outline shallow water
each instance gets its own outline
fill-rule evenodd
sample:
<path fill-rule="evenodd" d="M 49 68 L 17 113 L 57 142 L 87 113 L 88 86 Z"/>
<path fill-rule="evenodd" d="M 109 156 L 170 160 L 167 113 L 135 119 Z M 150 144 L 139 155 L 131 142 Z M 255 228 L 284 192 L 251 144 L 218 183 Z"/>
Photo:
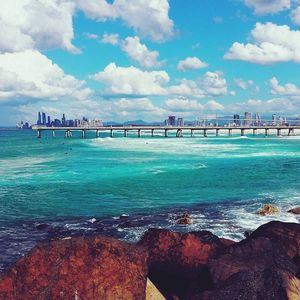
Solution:
<path fill-rule="evenodd" d="M 132 134 L 127 138 L 123 138 L 121 133 L 113 139 L 104 134 L 95 140 L 93 132 L 83 141 L 76 132 L 71 139 L 66 139 L 59 135 L 54 139 L 44 134 L 43 139 L 37 139 L 33 131 L 20 131 L 0 131 L 0 269 L 30 249 L 37 241 L 57 235 L 101 233 L 132 241 L 136 241 L 148 227 L 158 226 L 183 231 L 207 229 L 218 235 L 238 240 L 242 238 L 244 230 L 251 230 L 271 219 L 299 222 L 299 217 L 285 213 L 290 208 L 300 204 L 300 137 L 250 136 L 242 138 L 237 135 L 232 137 L 224 136 L 203 138 L 200 134 L 193 137 L 176 138 L 172 136 L 165 139 L 162 134 L 152 137 L 146 132 L 141 139 Z M 281 208 L 281 213 L 271 217 L 259 217 L 254 213 L 265 203 L 273 203 Z M 175 225 L 174 216 L 184 211 L 190 212 L 193 218 L 193 224 L 187 227 Z M 49 225 L 37 230 L 36 225 L 43 223 Z M 128 218 L 117 218 L 122 214 L 128 214 Z"/>

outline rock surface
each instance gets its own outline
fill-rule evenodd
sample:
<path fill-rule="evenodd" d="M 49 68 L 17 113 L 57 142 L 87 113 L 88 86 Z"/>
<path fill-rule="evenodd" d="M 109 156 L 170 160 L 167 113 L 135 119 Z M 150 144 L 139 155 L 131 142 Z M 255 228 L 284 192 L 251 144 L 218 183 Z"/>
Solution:
<path fill-rule="evenodd" d="M 164 300 L 166 299 L 154 285 L 151 281 L 152 280 L 147 279 L 146 296 L 146 300 Z"/>
<path fill-rule="evenodd" d="M 102 237 L 91 237 L 89 238 L 73 238 L 66 240 L 59 240 L 41 244 L 32 249 L 30 253 L 22 258 L 3 274 L 0 276 L 0 299 L 11 300 L 54 299 L 71 300 L 78 299 L 134 299 L 139 300 L 145 298 L 147 271 L 147 252 L 139 247 L 134 245 L 130 245 L 110 238 Z"/>
<path fill-rule="evenodd" d="M 257 213 L 262 216 L 271 215 L 279 213 L 279 209 L 276 207 L 270 204 L 265 204 Z"/>
<path fill-rule="evenodd" d="M 192 224 L 192 219 L 189 214 L 186 213 L 182 215 L 177 217 L 176 219 L 176 223 L 180 225 L 188 225 Z"/>
<path fill-rule="evenodd" d="M 176 297 L 180 299 L 189 299 L 190 295 L 194 293 L 211 287 L 212 283 L 205 266 L 209 259 L 226 248 L 226 246 L 220 239 L 209 232 L 205 231 L 182 234 L 162 229 L 149 229 L 144 235 L 139 243 L 141 245 L 148 248 L 149 254 L 149 277 L 160 290 L 167 299 L 176 299 Z"/>
<path fill-rule="evenodd" d="M 290 213 L 296 214 L 300 214 L 300 207 L 297 207 L 293 208 L 287 211 Z"/>

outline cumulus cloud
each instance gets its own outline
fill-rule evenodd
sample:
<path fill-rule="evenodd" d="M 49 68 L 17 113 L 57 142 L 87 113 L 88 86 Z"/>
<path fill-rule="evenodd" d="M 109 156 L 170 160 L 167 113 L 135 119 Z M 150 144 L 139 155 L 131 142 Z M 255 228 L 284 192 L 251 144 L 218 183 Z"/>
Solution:
<path fill-rule="evenodd" d="M 293 10 L 292 9 L 291 15 L 291 19 L 294 24 L 299 25 L 300 25 L 300 6 L 298 7 Z"/>
<path fill-rule="evenodd" d="M 199 110 L 203 110 L 203 105 L 201 104 L 196 100 L 191 100 L 185 97 L 179 97 L 175 98 L 167 99 L 165 102 L 166 106 L 173 111 L 187 111 L 192 110 L 196 111 Z"/>
<path fill-rule="evenodd" d="M 119 43 L 119 35 L 117 34 L 108 34 L 106 33 L 102 36 L 101 41 L 102 43 L 114 45 L 118 45 Z"/>
<path fill-rule="evenodd" d="M 149 68 L 153 67 L 157 67 L 161 65 L 161 62 L 158 61 L 159 53 L 158 51 L 152 51 L 147 48 L 147 46 L 141 43 L 139 37 L 135 36 L 136 37 L 128 37 L 121 42 L 121 48 L 132 60 L 136 61 L 143 67 Z"/>
<path fill-rule="evenodd" d="M 240 88 L 244 90 L 246 90 L 250 87 L 248 86 L 252 86 L 254 82 L 252 81 L 254 80 L 244 80 L 240 78 L 236 79 L 234 79 L 234 83 Z"/>
<path fill-rule="evenodd" d="M 255 13 L 255 14 L 259 15 L 274 14 L 290 8 L 291 6 L 291 0 L 244 0 L 244 3 L 249 7 L 253 8 Z"/>
<path fill-rule="evenodd" d="M 57 48 L 61 48 L 74 53 L 81 52 L 71 43 L 74 37 L 72 21 L 72 17 L 75 9 L 75 4 L 69 1 L 50 0 L 44 1 L 22 0 L 12 0 L 7 2 L 4 1 L 0 2 L 0 52 L 9 52 L 22 51 L 32 49 L 37 49 L 41 50 Z"/>
<path fill-rule="evenodd" d="M 164 71 L 144 71 L 132 66 L 127 68 L 123 67 L 119 67 L 114 63 L 110 63 L 104 70 L 94 75 L 90 76 L 90 78 L 97 81 L 102 83 L 106 86 L 105 93 L 110 94 L 133 95 L 160 95 L 165 94 L 165 86 L 169 81 L 169 75 Z"/>
<path fill-rule="evenodd" d="M 271 93 L 275 95 L 286 96 L 292 99 L 295 99 L 300 100 L 300 88 L 298 88 L 295 84 L 289 83 L 288 83 L 284 85 L 280 85 L 278 79 L 275 77 L 273 77 L 273 78 L 269 80 L 269 84 L 271 91 Z"/>
<path fill-rule="evenodd" d="M 211 100 L 207 102 L 208 103 L 204 105 L 204 109 L 206 110 L 213 111 L 221 111 L 225 109 L 225 107 L 223 105 L 218 102 L 214 100 Z"/>
<path fill-rule="evenodd" d="M 216 96 L 220 95 L 224 95 L 228 94 L 228 90 L 227 83 L 226 79 L 223 77 L 223 73 L 218 71 L 216 72 L 207 72 L 201 80 L 201 86 L 205 92 L 207 94 Z"/>
<path fill-rule="evenodd" d="M 208 67 L 208 64 L 200 60 L 199 58 L 195 57 L 187 57 L 186 59 L 179 61 L 178 66 L 177 65 L 178 70 L 183 71 L 195 69 L 198 69 Z"/>
<path fill-rule="evenodd" d="M 169 9 L 170 9 L 168 0 L 133 0 L 129 1 L 125 0 L 114 0 L 112 4 L 109 3 L 105 0 L 77 0 L 78 7 L 90 18 L 100 21 L 104 21 L 108 19 L 122 19 L 126 25 L 134 29 L 140 35 L 148 37 L 156 42 L 162 42 L 172 37 L 174 33 L 174 23 L 169 17 Z"/>
<path fill-rule="evenodd" d="M 36 50 L 27 50 L 22 52 L 0 54 L 0 98 L 5 99 L 12 99 L 20 97 L 27 97 L 39 100 L 37 99 L 57 100 L 61 97 L 71 97 L 78 100 L 83 100 L 89 97 L 92 93 L 90 89 L 85 87 L 85 82 L 81 81 L 70 75 L 65 74 L 63 70 L 44 55 Z"/>
<path fill-rule="evenodd" d="M 224 56 L 225 59 L 234 60 L 241 60 L 259 64 L 268 64 L 280 62 L 295 61 L 293 62 L 300 63 L 300 30 L 291 30 L 289 26 L 285 25 L 280 26 L 269 22 L 265 24 L 257 23 L 251 33 L 251 37 L 255 42 L 246 44 L 235 42 Z"/>

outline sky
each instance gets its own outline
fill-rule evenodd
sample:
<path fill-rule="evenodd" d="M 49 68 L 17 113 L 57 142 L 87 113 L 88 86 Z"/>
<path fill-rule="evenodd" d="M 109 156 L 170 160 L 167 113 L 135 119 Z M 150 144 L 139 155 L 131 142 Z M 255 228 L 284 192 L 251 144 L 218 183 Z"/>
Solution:
<path fill-rule="evenodd" d="M 22 120 L 35 123 L 38 111 L 43 111 L 55 118 L 60 118 L 63 112 L 67 118 L 80 118 L 84 117 L 121 122 L 131 120 L 162 121 L 171 114 L 190 120 L 210 115 L 226 116 L 235 113 L 260 112 L 264 115 L 275 113 L 287 116 L 300 116 L 300 0 L 103 0 L 11 0 L 0 2 L 0 125 L 14 125 Z"/>

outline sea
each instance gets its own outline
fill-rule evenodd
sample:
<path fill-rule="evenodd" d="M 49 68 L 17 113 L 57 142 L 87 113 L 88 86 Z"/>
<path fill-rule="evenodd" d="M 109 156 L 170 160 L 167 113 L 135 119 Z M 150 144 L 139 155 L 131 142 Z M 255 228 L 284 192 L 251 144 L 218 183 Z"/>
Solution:
<path fill-rule="evenodd" d="M 74 132 L 72 138 L 64 138 L 63 132 L 57 133 L 55 138 L 45 132 L 39 140 L 33 130 L 0 130 L 0 270 L 3 270 L 27 252 L 40 241 L 61 237 L 98 234 L 110 236 L 129 242 L 136 242 L 149 227 L 165 228 L 181 232 L 208 230 L 221 237 L 229 238 L 238 241 L 244 238 L 244 234 L 271 220 L 279 220 L 289 222 L 300 222 L 300 217 L 287 212 L 291 207 L 300 206 L 300 133 L 295 136 L 276 136 L 275 132 L 266 138 L 263 133 L 253 136 L 250 131 L 242 138 L 237 131 L 231 138 L 224 130 L 218 138 L 211 131 L 206 138 L 199 131 L 193 138 L 186 132 L 182 138 L 177 138 L 174 131 L 167 139 L 158 130 L 152 138 L 150 132 L 144 132 L 140 138 L 132 131 L 126 139 L 121 131 L 112 138 L 106 132 L 96 139 L 95 132 L 88 132 L 87 137 L 82 139 L 79 132 Z M 259 216 L 257 212 L 265 203 L 270 203 L 280 208 L 280 214 L 269 216 Z M 176 225 L 176 217 L 188 212 L 193 221 L 191 225 Z"/>

